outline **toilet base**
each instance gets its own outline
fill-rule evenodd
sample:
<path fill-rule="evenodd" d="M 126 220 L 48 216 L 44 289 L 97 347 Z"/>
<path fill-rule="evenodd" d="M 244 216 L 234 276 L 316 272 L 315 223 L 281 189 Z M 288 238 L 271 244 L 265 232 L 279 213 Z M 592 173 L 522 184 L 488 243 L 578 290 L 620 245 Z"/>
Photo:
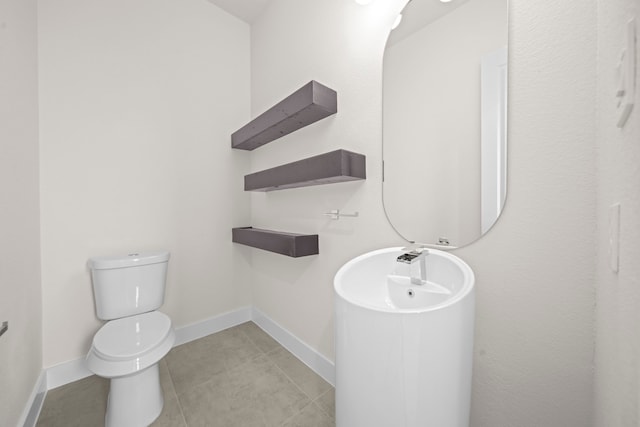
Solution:
<path fill-rule="evenodd" d="M 144 370 L 128 376 L 111 378 L 110 383 L 110 388 L 105 419 L 105 427 L 144 427 L 149 425 L 162 413 L 163 399 L 159 376 L 159 368 L 157 363 Z"/>

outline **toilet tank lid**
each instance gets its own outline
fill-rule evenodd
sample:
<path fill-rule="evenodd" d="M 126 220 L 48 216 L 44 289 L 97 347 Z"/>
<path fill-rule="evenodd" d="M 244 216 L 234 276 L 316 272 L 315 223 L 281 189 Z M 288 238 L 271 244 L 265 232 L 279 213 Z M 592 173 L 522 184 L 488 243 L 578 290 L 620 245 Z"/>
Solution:
<path fill-rule="evenodd" d="M 89 259 L 88 264 L 89 268 L 94 270 L 105 269 L 110 269 L 131 267 L 166 262 L 169 260 L 170 254 L 167 250 L 159 250 L 157 251 L 140 252 L 130 253 L 125 255 L 113 256 L 105 256 L 93 257 Z"/>

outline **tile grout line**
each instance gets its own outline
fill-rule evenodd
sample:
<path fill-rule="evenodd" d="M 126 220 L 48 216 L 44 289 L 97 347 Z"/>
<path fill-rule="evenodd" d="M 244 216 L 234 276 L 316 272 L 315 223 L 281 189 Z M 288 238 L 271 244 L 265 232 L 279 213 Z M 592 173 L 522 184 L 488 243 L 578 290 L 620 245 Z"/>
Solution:
<path fill-rule="evenodd" d="M 268 351 L 261 350 L 276 367 L 279 371 L 283 373 L 286 378 L 311 401 L 306 405 L 297 413 L 288 418 L 282 425 L 284 425 L 290 420 L 299 414 L 311 404 L 315 404 L 318 409 L 326 416 L 335 423 L 335 415 L 330 414 L 322 405 L 318 404 L 319 399 L 323 396 L 335 389 L 332 386 L 327 390 L 313 398 L 302 389 L 300 385 L 292 378 L 270 357 L 279 350 L 282 349 L 290 353 L 286 348 L 276 341 L 278 346 Z M 255 342 L 246 332 L 242 331 L 249 340 L 257 346 Z M 310 369 L 309 367 L 305 365 L 306 369 Z M 256 325 L 254 321 L 249 321 Z"/>
<path fill-rule="evenodd" d="M 334 421 L 335 424 L 335 414 L 331 414 L 327 411 L 325 409 L 322 405 L 318 404 L 319 399 L 323 396 L 332 391 L 332 389 L 330 389 L 322 393 L 316 398 L 313 401 L 316 405 L 323 413 L 329 417 L 329 419 Z"/>
<path fill-rule="evenodd" d="M 287 352 L 289 351 L 276 341 L 277 346 L 267 351 L 263 350 L 254 341 L 245 331 L 241 330 L 241 331 L 254 345 L 258 346 L 259 350 L 268 358 L 269 362 L 289 380 L 294 386 L 297 389 L 308 399 L 308 403 L 301 408 L 300 410 L 293 414 L 281 423 L 280 427 L 284 426 L 291 420 L 302 413 L 305 409 L 314 404 L 326 415 L 331 419 L 331 418 L 321 406 L 315 403 L 315 399 L 311 398 L 298 384 L 295 380 L 288 375 L 273 359 L 271 355 L 282 349 Z M 325 393 L 321 393 L 317 398 L 322 396 L 331 390 L 327 390 Z"/>
<path fill-rule="evenodd" d="M 279 427 L 283 427 L 287 425 L 286 424 L 297 416 L 301 414 L 305 409 L 314 404 L 313 401 L 310 400 L 308 404 L 302 407 L 301 410 L 294 414 L 293 414 L 282 422 Z"/>
<path fill-rule="evenodd" d="M 173 376 L 169 367 L 169 365 L 165 360 L 165 365 L 167 369 L 167 371 L 169 375 L 169 379 L 171 382 L 172 387 L 181 416 L 185 427 L 189 427 L 188 426 L 182 405 L 182 403 L 178 395 L 173 378 Z"/>
<path fill-rule="evenodd" d="M 268 351 L 262 350 L 258 345 L 258 348 L 268 359 L 296 388 L 300 391 L 308 398 L 311 403 L 314 399 L 309 396 L 283 369 L 272 359 L 271 354 L 272 354 L 281 349 L 283 349 L 288 352 L 281 344 L 274 340 L 278 345 L 277 347 L 273 348 Z M 241 332 L 248 338 L 250 342 L 257 346 L 254 340 L 245 332 L 242 329 Z M 251 322 L 255 324 L 255 322 Z"/>
<path fill-rule="evenodd" d="M 297 382 L 292 379 L 271 357 L 267 354 L 268 359 L 299 391 L 309 400 L 308 404 L 304 405 L 301 409 L 286 420 L 280 425 L 283 426 L 287 422 L 303 412 L 309 405 L 314 404 L 314 400 L 299 386 Z M 268 353 L 274 353 L 279 349 L 273 349 Z"/>

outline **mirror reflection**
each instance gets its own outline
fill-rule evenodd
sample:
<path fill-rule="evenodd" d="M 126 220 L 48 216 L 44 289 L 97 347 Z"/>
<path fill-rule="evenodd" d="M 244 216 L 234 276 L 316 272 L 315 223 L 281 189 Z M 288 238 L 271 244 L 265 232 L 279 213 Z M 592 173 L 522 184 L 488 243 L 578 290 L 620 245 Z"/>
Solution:
<path fill-rule="evenodd" d="M 444 3 L 439 0 L 410 0 L 388 39 L 384 55 L 383 114 L 383 203 L 388 219 L 396 231 L 406 240 L 419 243 L 457 247 L 471 243 L 491 228 L 500 214 L 506 197 L 507 103 L 507 27 L 508 13 L 506 0 L 455 0 Z"/>

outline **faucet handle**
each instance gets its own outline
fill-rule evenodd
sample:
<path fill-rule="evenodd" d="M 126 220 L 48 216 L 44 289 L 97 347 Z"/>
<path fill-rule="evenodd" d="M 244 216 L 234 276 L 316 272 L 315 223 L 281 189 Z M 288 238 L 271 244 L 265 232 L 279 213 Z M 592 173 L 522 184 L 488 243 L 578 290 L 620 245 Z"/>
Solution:
<path fill-rule="evenodd" d="M 420 248 L 408 251 L 397 257 L 397 262 L 405 263 L 410 264 L 419 259 L 429 254 L 428 249 L 424 248 Z"/>
<path fill-rule="evenodd" d="M 398 256 L 396 260 L 401 263 L 410 264 L 419 256 L 419 254 L 414 252 L 406 252 L 399 256 Z"/>

